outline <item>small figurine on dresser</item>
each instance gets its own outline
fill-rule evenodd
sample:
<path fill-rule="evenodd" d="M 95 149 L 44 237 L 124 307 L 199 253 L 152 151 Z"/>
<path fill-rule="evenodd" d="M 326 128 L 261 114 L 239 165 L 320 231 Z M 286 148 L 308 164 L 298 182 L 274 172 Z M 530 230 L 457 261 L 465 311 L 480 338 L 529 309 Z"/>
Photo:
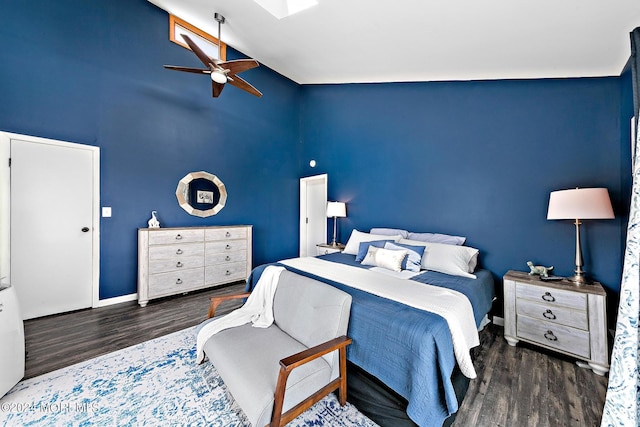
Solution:
<path fill-rule="evenodd" d="M 548 277 L 548 273 L 552 271 L 554 267 L 535 266 L 532 261 L 528 261 L 527 264 L 529 266 L 530 270 L 529 275 L 537 275 L 541 277 L 542 278 L 546 278 Z"/>
<path fill-rule="evenodd" d="M 151 228 L 160 228 L 160 224 L 156 216 L 157 211 L 152 211 L 152 216 L 148 221 L 148 227 Z"/>

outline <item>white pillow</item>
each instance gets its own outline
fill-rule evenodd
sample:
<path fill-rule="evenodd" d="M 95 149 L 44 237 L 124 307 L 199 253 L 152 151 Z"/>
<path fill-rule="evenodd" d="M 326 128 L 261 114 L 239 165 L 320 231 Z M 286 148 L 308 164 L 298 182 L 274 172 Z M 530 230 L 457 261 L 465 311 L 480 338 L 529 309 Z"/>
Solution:
<path fill-rule="evenodd" d="M 398 243 L 412 245 L 420 245 L 425 246 L 425 251 L 421 263 L 422 268 L 447 274 L 471 278 L 477 278 L 472 273 L 475 271 L 479 250 L 470 247 L 417 241 L 405 239 L 401 239 Z"/>
<path fill-rule="evenodd" d="M 397 272 L 401 271 L 402 263 L 407 254 L 407 250 L 395 250 L 373 247 L 375 246 L 370 246 L 366 255 L 361 264 L 382 267 Z"/>
<path fill-rule="evenodd" d="M 434 243 L 438 243 L 456 245 L 463 245 L 467 239 L 465 237 L 449 235 L 437 233 L 421 233 L 409 232 L 407 237 L 402 237 L 411 240 Z"/>
<path fill-rule="evenodd" d="M 354 229 L 351 234 L 350 238 L 349 238 L 343 251 L 346 254 L 357 255 L 358 253 L 360 243 L 365 242 L 380 240 L 393 240 L 397 243 L 402 237 L 399 235 L 391 236 L 383 235 L 379 235 L 361 232 L 355 229 Z"/>
<path fill-rule="evenodd" d="M 374 234 L 390 236 L 400 235 L 403 238 L 409 238 L 409 233 L 407 230 L 390 228 L 372 228 L 370 231 L 371 234 Z"/>

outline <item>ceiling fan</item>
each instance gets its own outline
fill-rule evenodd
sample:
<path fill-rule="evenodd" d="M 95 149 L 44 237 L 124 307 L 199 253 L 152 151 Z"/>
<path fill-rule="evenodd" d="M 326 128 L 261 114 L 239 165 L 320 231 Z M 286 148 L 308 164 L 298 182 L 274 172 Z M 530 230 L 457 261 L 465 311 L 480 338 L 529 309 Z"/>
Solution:
<path fill-rule="evenodd" d="M 187 34 L 181 34 L 182 37 L 194 53 L 208 69 L 204 69 L 178 66 L 164 65 L 165 69 L 201 74 L 209 74 L 212 81 L 212 93 L 214 98 L 217 98 L 221 93 L 226 82 L 249 93 L 258 97 L 263 96 L 260 91 L 236 74 L 259 66 L 259 63 L 253 59 L 244 59 L 228 61 L 223 61 L 209 57 Z M 214 18 L 218 23 L 218 57 L 221 58 L 220 27 L 225 21 L 225 17 L 215 12 Z"/>

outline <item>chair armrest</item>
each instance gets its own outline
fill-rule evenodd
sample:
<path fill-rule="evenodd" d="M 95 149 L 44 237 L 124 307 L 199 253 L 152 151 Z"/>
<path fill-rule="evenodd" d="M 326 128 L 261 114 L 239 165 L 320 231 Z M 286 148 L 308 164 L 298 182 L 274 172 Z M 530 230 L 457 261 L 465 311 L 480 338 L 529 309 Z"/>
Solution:
<path fill-rule="evenodd" d="M 274 395 L 274 403 L 271 423 L 269 427 L 280 427 L 285 425 L 314 404 L 330 392 L 336 389 L 340 390 L 339 403 L 344 406 L 346 402 L 346 346 L 352 343 L 352 339 L 345 336 L 341 336 L 305 350 L 280 360 L 280 368 Z M 336 350 L 339 350 L 339 377 L 322 388 L 283 414 L 282 412 L 287 379 L 292 370 L 317 358 Z"/>
<path fill-rule="evenodd" d="M 211 318 L 214 317 L 216 309 L 222 302 L 235 299 L 247 298 L 250 294 L 250 292 L 244 292 L 244 293 L 228 295 L 215 296 L 210 298 L 210 305 L 207 318 Z"/>
<path fill-rule="evenodd" d="M 280 360 L 280 364 L 281 368 L 290 371 L 299 366 L 309 362 L 331 352 L 347 346 L 352 343 L 352 339 L 345 336 L 341 336 L 305 350 Z"/>

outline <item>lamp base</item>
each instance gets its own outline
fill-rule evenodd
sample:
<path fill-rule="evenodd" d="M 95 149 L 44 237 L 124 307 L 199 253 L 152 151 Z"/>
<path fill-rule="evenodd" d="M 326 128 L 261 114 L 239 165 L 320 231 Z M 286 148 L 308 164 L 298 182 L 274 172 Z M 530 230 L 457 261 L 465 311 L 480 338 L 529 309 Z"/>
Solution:
<path fill-rule="evenodd" d="M 567 278 L 573 285 L 577 286 L 588 285 L 593 283 L 593 281 L 589 279 L 584 275 L 573 275 L 575 276 L 567 277 Z"/>

